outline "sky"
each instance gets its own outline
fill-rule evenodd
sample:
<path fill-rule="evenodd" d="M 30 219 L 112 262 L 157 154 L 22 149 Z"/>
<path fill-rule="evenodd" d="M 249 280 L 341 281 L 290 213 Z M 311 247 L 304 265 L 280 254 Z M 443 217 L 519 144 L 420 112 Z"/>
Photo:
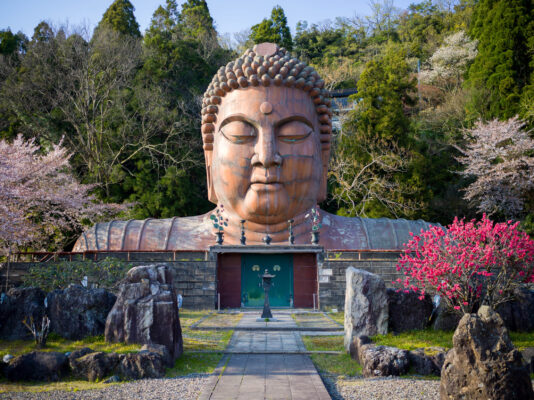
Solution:
<path fill-rule="evenodd" d="M 305 20 L 311 23 L 317 23 L 340 16 L 351 17 L 355 15 L 364 16 L 370 14 L 369 0 L 254 0 L 250 1 L 238 0 L 207 0 L 210 12 L 215 21 L 217 30 L 221 34 L 239 32 L 249 28 L 263 19 L 269 17 L 272 9 L 276 5 L 280 5 L 284 9 L 290 27 L 293 33 L 298 21 Z M 21 31 L 31 38 L 35 26 L 42 20 L 52 22 L 55 26 L 67 24 L 72 27 L 83 25 L 94 28 L 113 0 L 0 0 L 0 29 L 10 28 L 13 33 Z M 143 33 L 148 28 L 153 13 L 159 5 L 164 4 L 166 0 L 130 0 L 135 8 L 135 15 Z M 394 0 L 395 6 L 402 9 L 406 8 L 410 3 L 419 2 L 418 0 Z M 184 1 L 178 0 L 179 5 Z"/>

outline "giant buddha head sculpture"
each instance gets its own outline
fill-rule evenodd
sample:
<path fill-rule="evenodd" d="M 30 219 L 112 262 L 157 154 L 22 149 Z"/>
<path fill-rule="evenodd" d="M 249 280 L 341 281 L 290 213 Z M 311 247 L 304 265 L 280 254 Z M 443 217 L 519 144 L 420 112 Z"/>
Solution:
<path fill-rule="evenodd" d="M 204 95 L 202 113 L 202 132 L 207 172 L 209 201 L 223 206 L 229 215 L 266 228 L 281 224 L 306 212 L 326 198 L 326 178 L 330 152 L 331 124 L 330 101 L 325 97 L 324 82 L 313 68 L 291 56 L 286 50 L 271 43 L 262 43 L 247 51 L 238 59 L 219 69 Z"/>

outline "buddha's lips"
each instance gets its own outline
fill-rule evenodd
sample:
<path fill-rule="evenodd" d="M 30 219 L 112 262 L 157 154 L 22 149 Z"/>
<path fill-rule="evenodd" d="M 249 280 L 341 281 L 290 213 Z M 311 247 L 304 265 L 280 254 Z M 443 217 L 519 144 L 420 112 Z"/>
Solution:
<path fill-rule="evenodd" d="M 265 169 L 261 170 L 255 169 L 252 174 L 250 180 L 251 184 L 260 184 L 264 185 L 275 184 L 281 184 L 280 180 L 278 171 L 270 169 Z"/>
<path fill-rule="evenodd" d="M 266 177 L 258 178 L 254 178 L 251 180 L 251 184 L 275 184 L 280 183 L 277 178 L 278 177 L 272 176 L 274 177 Z"/>

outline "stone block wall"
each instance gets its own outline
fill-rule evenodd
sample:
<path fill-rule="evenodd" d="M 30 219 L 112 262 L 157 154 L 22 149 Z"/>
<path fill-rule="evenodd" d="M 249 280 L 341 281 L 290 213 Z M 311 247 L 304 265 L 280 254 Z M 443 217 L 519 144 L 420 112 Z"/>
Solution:
<path fill-rule="evenodd" d="M 134 266 L 158 263 L 163 263 L 173 268 L 175 287 L 178 293 L 183 296 L 183 307 L 193 309 L 213 309 L 217 307 L 216 277 L 216 256 L 207 252 L 101 252 L 81 254 L 62 254 L 46 262 L 63 261 L 78 261 L 85 260 L 98 261 L 110 257 L 127 262 Z M 351 266 L 374 273 L 382 277 L 388 287 L 392 287 L 391 282 L 403 275 L 396 271 L 396 264 L 401 252 L 375 251 L 333 252 L 318 253 L 319 307 L 325 311 L 335 307 L 340 311 L 344 310 L 345 292 L 345 272 L 347 267 Z M 9 278 L 9 286 L 17 286 L 21 284 L 23 275 L 34 262 L 17 262 L 11 264 Z M 5 269 L 0 269 L 0 291 L 5 290 Z"/>
<path fill-rule="evenodd" d="M 129 263 L 132 267 L 136 266 L 162 263 L 172 268 L 174 285 L 177 293 L 183 295 L 183 307 L 191 309 L 214 309 L 216 305 L 216 262 L 210 259 L 207 252 L 102 252 L 93 254 L 88 253 L 83 256 L 77 253 L 73 259 L 68 255 L 60 255 L 55 259 L 53 258 L 46 262 L 77 261 L 88 261 L 95 262 L 110 257 Z M 24 275 L 32 265 L 39 264 L 36 262 L 15 262 L 10 264 L 8 287 L 20 286 Z M 7 270 L 3 268 L 0 272 L 0 292 L 5 291 Z"/>
<path fill-rule="evenodd" d="M 318 259 L 319 298 L 319 302 L 321 310 L 329 310 L 336 307 L 340 311 L 344 310 L 346 282 L 346 269 L 350 266 L 370 272 L 378 275 L 384 280 L 387 287 L 392 287 L 392 281 L 404 275 L 396 270 L 397 261 L 400 256 L 401 252 L 386 252 L 374 251 L 372 252 L 362 251 L 360 252 L 326 252 Z"/>

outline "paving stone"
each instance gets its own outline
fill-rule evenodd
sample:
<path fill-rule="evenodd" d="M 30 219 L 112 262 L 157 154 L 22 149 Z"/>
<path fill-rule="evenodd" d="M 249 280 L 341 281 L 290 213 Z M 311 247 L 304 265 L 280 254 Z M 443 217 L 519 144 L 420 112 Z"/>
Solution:
<path fill-rule="evenodd" d="M 311 400 L 325 400 L 330 398 L 312 362 L 306 355 L 298 354 L 236 354 L 231 356 L 227 366 L 210 396 L 202 397 L 210 400 L 227 399 L 247 400 L 258 399 Z"/>
<path fill-rule="evenodd" d="M 274 400 L 323 400 L 331 399 L 326 389 L 310 358 L 304 354 L 298 354 L 306 351 L 300 332 L 287 329 L 297 327 L 289 312 L 283 313 L 276 313 L 275 317 L 280 319 L 279 326 L 286 330 L 270 330 L 275 322 L 260 322 L 256 321 L 258 315 L 254 312 L 245 313 L 238 326 L 247 327 L 247 330 L 235 330 L 226 350 L 229 358 L 223 372 L 216 383 L 205 389 L 200 398 L 204 400 L 234 399 L 243 400 L 265 399 Z M 310 330 L 315 327 L 310 324 Z"/>

